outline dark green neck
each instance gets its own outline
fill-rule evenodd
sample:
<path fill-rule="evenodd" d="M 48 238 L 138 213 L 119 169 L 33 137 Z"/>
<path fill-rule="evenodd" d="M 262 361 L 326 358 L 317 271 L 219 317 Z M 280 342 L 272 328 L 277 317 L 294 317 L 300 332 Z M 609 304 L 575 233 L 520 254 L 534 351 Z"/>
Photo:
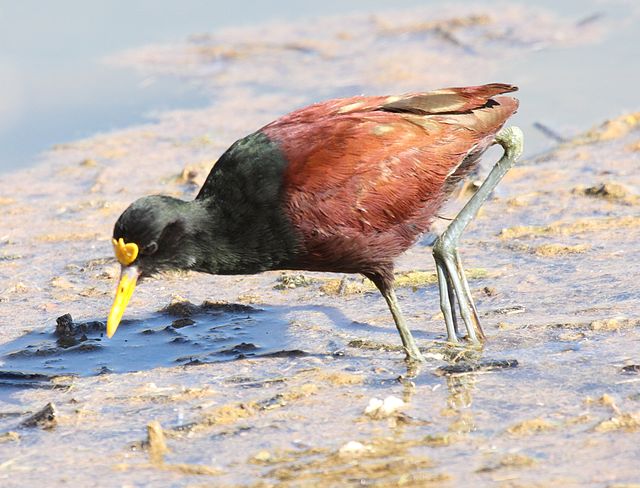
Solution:
<path fill-rule="evenodd" d="M 261 132 L 257 132 L 235 142 L 217 161 L 192 206 L 193 218 L 199 222 L 194 228 L 200 231 L 194 242 L 197 254 L 197 270 L 218 274 L 247 274 L 273 269 L 281 269 L 293 262 L 298 244 L 289 220 L 285 213 L 282 198 L 284 174 L 288 163 L 278 145 Z"/>
<path fill-rule="evenodd" d="M 252 206 L 236 207 L 235 211 L 230 211 L 223 202 L 217 201 L 215 197 L 200 199 L 189 202 L 187 235 L 185 252 L 188 252 L 195 262 L 190 268 L 199 271 L 214 274 L 251 274 L 269 270 L 286 268 L 288 263 L 292 261 L 295 255 L 296 243 L 285 215 L 280 215 L 280 210 L 271 208 L 257 208 Z"/>

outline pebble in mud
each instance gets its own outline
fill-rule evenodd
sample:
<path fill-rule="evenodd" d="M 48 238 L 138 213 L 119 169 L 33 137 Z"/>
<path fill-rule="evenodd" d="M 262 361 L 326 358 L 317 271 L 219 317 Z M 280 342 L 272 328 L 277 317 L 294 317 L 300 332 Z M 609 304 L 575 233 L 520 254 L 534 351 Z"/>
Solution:
<path fill-rule="evenodd" d="M 340 447 L 339 451 L 338 451 L 341 456 L 349 457 L 361 455 L 371 450 L 371 448 L 366 446 L 360 442 L 356 441 L 350 441 Z"/>
<path fill-rule="evenodd" d="M 621 371 L 624 373 L 629 374 L 640 374 L 640 364 L 634 364 L 630 365 L 627 365 L 623 367 Z"/>
<path fill-rule="evenodd" d="M 48 403 L 47 405 L 20 423 L 21 427 L 39 427 L 46 430 L 53 429 L 57 424 L 57 411 L 53 403 Z"/>

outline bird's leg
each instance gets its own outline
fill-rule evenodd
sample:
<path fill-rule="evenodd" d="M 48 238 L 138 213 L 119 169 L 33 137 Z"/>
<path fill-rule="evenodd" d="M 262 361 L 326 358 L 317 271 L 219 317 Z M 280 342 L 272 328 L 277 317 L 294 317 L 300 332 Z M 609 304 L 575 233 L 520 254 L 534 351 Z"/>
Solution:
<path fill-rule="evenodd" d="M 367 273 L 364 275 L 373 282 L 379 290 L 385 299 L 393 317 L 395 324 L 400 335 L 403 346 L 408 360 L 413 361 L 418 361 L 422 362 L 425 360 L 416 343 L 405 321 L 399 306 L 395 292 L 393 287 L 392 280 L 386 280 L 381 275 L 372 273 Z"/>
<path fill-rule="evenodd" d="M 454 257 L 456 269 L 459 275 L 463 290 L 471 306 L 472 311 L 476 322 L 479 324 L 479 320 L 477 310 L 471 294 L 470 288 L 467 280 L 459 253 L 456 248 L 454 252 Z M 480 332 L 483 339 L 485 338 L 482 330 L 480 327 Z M 456 330 L 457 333 L 457 327 Z"/>
<path fill-rule="evenodd" d="M 433 250 L 438 276 L 441 308 L 444 316 L 447 329 L 448 341 L 457 342 L 452 313 L 452 305 L 455 300 L 451 300 L 450 296 L 451 288 L 457 300 L 461 316 L 465 325 L 468 338 L 473 342 L 479 342 L 478 337 L 484 338 L 484 334 L 480 325 L 477 313 L 457 250 L 457 246 L 463 231 L 475 216 L 480 208 L 500 181 L 522 153 L 523 145 L 523 135 L 521 130 L 516 127 L 503 128 L 496 136 L 494 141 L 504 147 L 504 153 L 500 160 L 496 163 L 484 182 L 434 244 Z"/>
<path fill-rule="evenodd" d="M 457 333 L 457 328 L 453 320 L 455 301 L 451 300 L 450 298 L 453 294 L 451 290 L 450 281 L 446 268 L 441 260 L 434 254 L 439 288 L 440 300 L 440 307 L 444 317 L 447 333 L 447 339 L 449 342 L 456 343 L 458 342 Z"/>
<path fill-rule="evenodd" d="M 459 333 L 458 320 L 457 320 L 455 295 L 452 282 L 448 277 L 447 284 L 449 301 L 451 305 L 453 327 L 456 335 Z"/>
<path fill-rule="evenodd" d="M 407 326 L 398 304 L 394 289 L 390 287 L 385 290 L 380 290 L 384 297 L 388 305 L 401 338 L 402 343 L 408 360 L 418 361 L 422 362 L 425 360 L 416 343 L 411 332 Z"/>

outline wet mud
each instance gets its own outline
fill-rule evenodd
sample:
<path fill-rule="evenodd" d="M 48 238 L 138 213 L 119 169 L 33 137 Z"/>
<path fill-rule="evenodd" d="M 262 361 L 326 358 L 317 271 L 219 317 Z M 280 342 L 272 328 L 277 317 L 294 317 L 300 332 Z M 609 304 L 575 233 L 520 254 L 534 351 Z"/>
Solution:
<path fill-rule="evenodd" d="M 195 37 L 179 45 L 149 47 L 124 54 L 119 59 L 157 76 L 179 73 L 214 97 L 211 108 L 165 114 L 153 123 L 62 145 L 47 153 L 45 163 L 31 170 L 0 176 L 4 230 L 0 231 L 0 484 L 11 487 L 35 484 L 91 486 L 501 486 L 630 486 L 639 482 L 640 352 L 640 261 L 636 258 L 640 232 L 640 117 L 632 113 L 607 121 L 545 153 L 525 159 L 510 172 L 464 236 L 460 248 L 488 341 L 483 347 L 447 344 L 432 265 L 429 234 L 398 261 L 399 300 L 427 362 L 421 365 L 406 364 L 386 303 L 365 279 L 315 273 L 270 273 L 230 278 L 171 272 L 140 284 L 114 339 L 106 340 L 104 325 L 118 271 L 109 240 L 113 222 L 130 201 L 147 192 L 192 197 L 218 155 L 236 138 L 314 97 L 365 91 L 387 93 L 471 82 L 479 67 L 492 74 L 500 62 L 544 47 L 596 42 L 607 30 L 516 5 L 501 10 L 403 12 L 373 17 L 329 18 L 298 28 L 273 23 Z M 441 212 L 452 217 L 465 201 L 464 193 Z M 498 154 L 492 151 L 483 162 L 484 175 Z M 434 223 L 434 234 L 447 227 L 447 219 Z"/>

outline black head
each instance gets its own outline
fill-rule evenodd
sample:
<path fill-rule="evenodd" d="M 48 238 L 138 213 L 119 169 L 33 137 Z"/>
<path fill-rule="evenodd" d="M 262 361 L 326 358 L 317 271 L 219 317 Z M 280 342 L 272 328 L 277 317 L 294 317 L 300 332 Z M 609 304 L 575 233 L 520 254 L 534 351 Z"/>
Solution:
<path fill-rule="evenodd" d="M 137 267 L 140 278 L 151 275 L 159 271 L 173 269 L 186 269 L 193 265 L 194 258 L 188 251 L 189 245 L 187 233 L 188 217 L 188 203 L 178 199 L 166 196 L 154 195 L 140 198 L 128 207 L 119 218 L 114 227 L 113 237 L 117 242 L 121 237 L 125 243 L 135 243 L 139 249 L 136 259 L 130 265 Z"/>

